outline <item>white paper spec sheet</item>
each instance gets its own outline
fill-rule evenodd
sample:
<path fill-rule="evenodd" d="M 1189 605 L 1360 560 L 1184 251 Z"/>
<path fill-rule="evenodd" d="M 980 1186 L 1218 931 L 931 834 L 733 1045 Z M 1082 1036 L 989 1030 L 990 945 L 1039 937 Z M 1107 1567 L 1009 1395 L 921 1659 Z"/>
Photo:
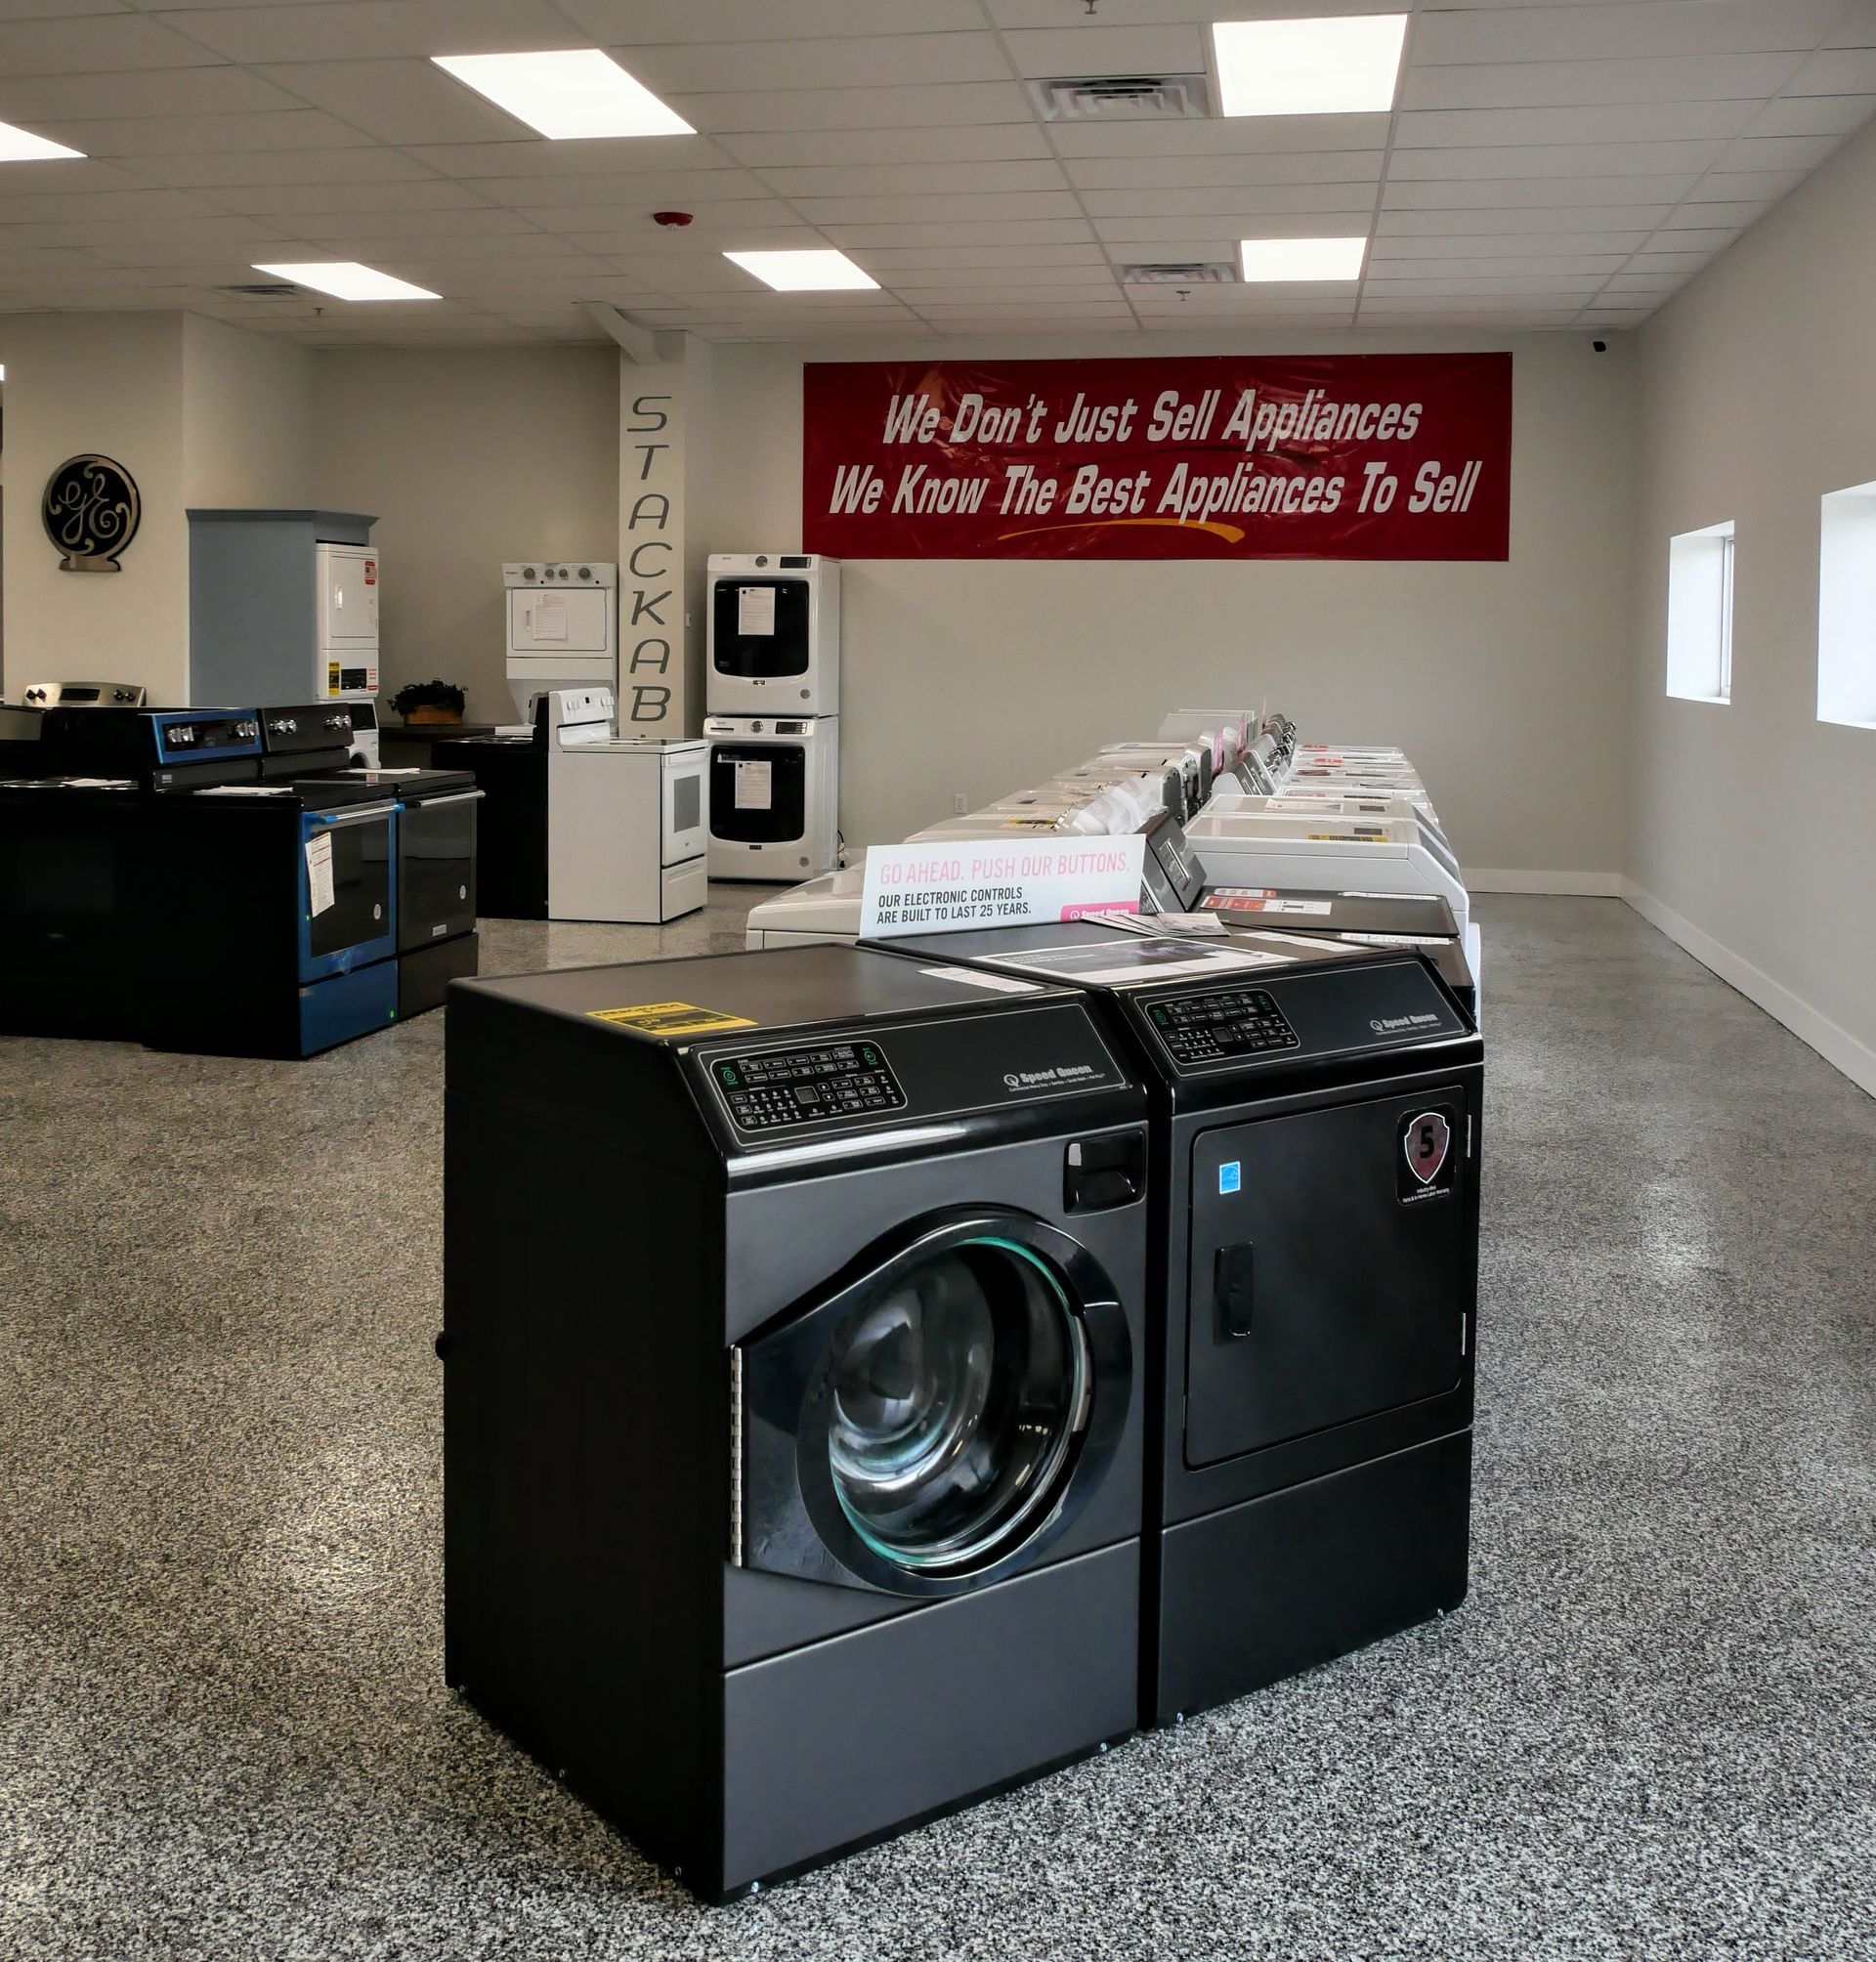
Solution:
<path fill-rule="evenodd" d="M 567 599 L 566 594 L 541 592 L 533 601 L 533 637 L 537 641 L 566 642 L 569 636 Z"/>
<path fill-rule="evenodd" d="M 772 809 L 772 761 L 765 760 L 739 760 L 734 763 L 734 805 L 738 810 L 766 811 Z"/>
<path fill-rule="evenodd" d="M 308 875 L 309 897 L 309 913 L 316 917 L 334 906 L 335 898 L 332 860 L 332 839 L 329 832 L 322 832 L 305 842 L 304 852 Z"/>
<path fill-rule="evenodd" d="M 772 584 L 744 586 L 738 588 L 738 634 L 746 637 L 772 637 L 775 632 L 776 589 Z"/>

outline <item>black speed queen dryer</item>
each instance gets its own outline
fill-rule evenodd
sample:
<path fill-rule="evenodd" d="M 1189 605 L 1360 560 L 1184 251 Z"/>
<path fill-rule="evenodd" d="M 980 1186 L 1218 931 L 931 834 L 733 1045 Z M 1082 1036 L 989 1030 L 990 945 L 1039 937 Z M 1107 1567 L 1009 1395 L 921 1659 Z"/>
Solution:
<path fill-rule="evenodd" d="M 1458 1604 L 1467 1592 L 1477 1234 L 1476 1173 L 1483 1051 L 1473 1026 L 1428 963 L 1410 951 L 1371 954 L 1276 933 L 1217 941 L 1136 938 L 1086 920 L 880 942 L 922 964 L 947 958 L 1088 989 L 1114 1046 L 1148 1078 L 1153 1103 L 1148 1529 L 1141 1720 L 1156 1724 L 1232 1698 Z"/>
<path fill-rule="evenodd" d="M 468 1698 L 702 1897 L 723 1898 L 1091 1751 L 1133 1727 L 1136 1713 L 1143 1412 L 1145 1101 L 1075 991 L 1002 995 L 877 954 L 829 945 L 456 984 L 448 1001 L 446 1186 L 446 1571 L 448 1675 Z"/>

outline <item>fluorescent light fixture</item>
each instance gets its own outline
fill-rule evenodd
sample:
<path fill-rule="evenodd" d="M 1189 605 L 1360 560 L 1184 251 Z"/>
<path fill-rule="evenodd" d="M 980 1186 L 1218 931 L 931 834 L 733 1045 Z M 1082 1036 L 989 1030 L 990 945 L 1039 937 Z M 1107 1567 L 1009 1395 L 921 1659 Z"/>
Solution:
<path fill-rule="evenodd" d="M 1376 14 L 1330 18 L 1215 22 L 1213 31 L 1224 116 L 1286 115 L 1387 111 L 1393 107 L 1407 18 L 1405 14 Z"/>
<path fill-rule="evenodd" d="M 1242 278 L 1247 282 L 1355 281 L 1360 277 L 1367 241 L 1365 236 L 1310 238 L 1300 237 L 1241 240 Z"/>
<path fill-rule="evenodd" d="M 650 92 L 613 59 L 597 48 L 546 52 L 431 57 L 434 63 L 543 136 L 555 140 L 695 134 L 692 126 Z"/>
<path fill-rule="evenodd" d="M 86 154 L 79 150 L 37 136 L 10 124 L 0 123 L 0 161 L 81 158 Z"/>
<path fill-rule="evenodd" d="M 347 301 L 436 300 L 439 294 L 356 262 L 325 262 L 264 264 L 256 262 L 251 269 Z"/>
<path fill-rule="evenodd" d="M 764 250 L 727 253 L 723 255 L 779 292 L 875 289 L 879 283 L 839 251 L 831 249 L 811 250 Z"/>

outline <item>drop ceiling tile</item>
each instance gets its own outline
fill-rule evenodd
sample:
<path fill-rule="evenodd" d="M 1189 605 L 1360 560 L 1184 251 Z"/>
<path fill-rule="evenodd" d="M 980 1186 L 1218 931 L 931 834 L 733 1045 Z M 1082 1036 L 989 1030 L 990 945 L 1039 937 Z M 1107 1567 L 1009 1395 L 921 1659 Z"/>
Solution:
<path fill-rule="evenodd" d="M 181 188 L 273 184 L 342 184 L 376 183 L 428 177 L 430 172 L 401 153 L 381 147 L 297 151 L 271 151 L 234 154 L 181 154 L 142 159 L 139 168 L 156 182 Z"/>
<path fill-rule="evenodd" d="M 216 209 L 190 193 L 172 190 L 126 190 L 73 194 L 0 195 L 0 227 L 26 222 L 52 223 L 116 219 L 137 220 L 160 218 L 216 217 Z"/>
<path fill-rule="evenodd" d="M 213 64 L 217 55 L 157 20 L 134 14 L 0 22 L 0 74 L 10 78 L 39 75 L 78 76 L 106 72 L 139 72 Z"/>
<path fill-rule="evenodd" d="M 1018 81 L 1002 81 L 887 88 L 804 87 L 792 89 L 751 89 L 738 92 L 688 94 L 672 98 L 672 107 L 699 130 L 711 134 L 956 126 L 1000 122 L 1034 123 L 1028 100 Z"/>
<path fill-rule="evenodd" d="M 830 88 L 870 89 L 896 86 L 1002 82 L 1010 72 L 995 36 L 987 31 L 908 35 L 860 35 L 833 39 L 787 39 L 633 47 L 625 62 L 631 72 L 653 92 L 667 98 L 749 90 L 825 92 Z"/>
<path fill-rule="evenodd" d="M 1243 187 L 1264 185 L 1376 184 L 1380 179 L 1386 153 L 1379 149 L 1258 155 L 1255 157 L 1171 157 L 1113 160 L 1075 160 L 1064 165 L 1071 183 L 1087 192 L 1139 192 L 1167 188 Z"/>
<path fill-rule="evenodd" d="M 1192 73 L 1205 70 L 1208 39 L 1195 24 L 1172 25 L 1106 24 L 1098 18 L 1068 26 L 1004 32 L 1003 42 L 1020 74 L 1036 77 L 1097 75 L 1147 75 Z"/>
<path fill-rule="evenodd" d="M 1745 131 L 1752 137 L 1818 135 L 1846 135 L 1861 127 L 1876 110 L 1876 94 L 1793 97 L 1780 98 L 1765 105 Z"/>
<path fill-rule="evenodd" d="M 1440 151 L 1414 149 L 1397 151 L 1389 160 L 1389 184 L 1428 180 L 1476 180 L 1586 178 L 1602 176 L 1698 173 L 1717 164 L 1726 147 L 1722 141 L 1549 145 L 1512 148 L 1466 148 Z"/>
<path fill-rule="evenodd" d="M 1370 283 L 1395 277 L 1467 281 L 1568 279 L 1575 283 L 1593 283 L 1622 269 L 1631 255 L 1621 251 L 1603 254 L 1526 256 L 1498 255 L 1414 263 L 1394 261 L 1370 262 L 1367 277 Z"/>
<path fill-rule="evenodd" d="M 1563 207 L 1593 203 L 1610 207 L 1624 202 L 1650 204 L 1676 202 L 1691 191 L 1700 174 L 1691 170 L 1673 174 L 1541 177 L 1525 176 L 1492 179 L 1403 181 L 1391 174 L 1383 191 L 1384 209 L 1482 208 L 1518 205 Z"/>
<path fill-rule="evenodd" d="M 547 0 L 328 0 L 328 4 L 235 6 L 167 12 L 162 18 L 213 55 L 243 64 L 329 61 L 341 54 L 354 59 L 427 57 L 434 54 L 554 49 L 577 43 L 569 35 L 567 19 Z"/>
<path fill-rule="evenodd" d="M 1635 255 L 1623 269 L 1631 274 L 1661 273 L 1691 273 L 1699 270 L 1710 262 L 1711 255 L 1703 252 L 1654 251 Z"/>
<path fill-rule="evenodd" d="M 1004 160 L 894 165 L 858 165 L 774 168 L 763 173 L 763 181 L 773 192 L 791 199 L 903 194 L 1058 192 L 1066 187 L 1061 167 L 1051 159 L 1036 161 Z"/>
<path fill-rule="evenodd" d="M 1110 292 L 1116 283 L 1113 268 L 1105 262 L 1089 265 L 1058 266 L 978 265 L 930 268 L 896 268 L 881 264 L 878 254 L 868 255 L 865 268 L 891 290 L 910 297 L 926 290 L 949 289 L 961 282 L 983 292 L 1031 288 L 1067 294 L 1087 290 Z"/>
<path fill-rule="evenodd" d="M 722 220 L 704 229 L 717 208 L 709 207 L 680 244 L 667 248 L 677 256 L 719 254 L 728 250 L 786 249 L 818 249 L 828 242 L 820 233 L 791 219 L 776 220 L 768 206 L 746 207 L 732 204 L 721 207 Z M 663 250 L 669 235 L 654 224 L 649 215 L 621 207 L 615 223 L 590 232 L 562 232 L 557 235 L 576 247 L 604 254 L 642 253 Z"/>
<path fill-rule="evenodd" d="M 358 215 L 491 209 L 488 201 L 468 187 L 443 179 L 414 179 L 407 182 L 360 186 L 299 185 L 221 186 L 192 192 L 204 203 L 218 210 L 303 220 L 320 215 Z"/>
<path fill-rule="evenodd" d="M 362 246 L 366 240 L 434 241 L 440 252 L 448 240 L 499 251 L 503 241 L 545 237 L 549 235 L 518 213 L 497 209 L 440 212 L 373 211 L 351 214 L 308 214 L 295 219 L 292 230 L 310 240 L 323 244 L 343 240 Z M 372 252 L 362 248 L 357 254 L 335 253 L 335 257 L 356 256 L 369 260 Z"/>
<path fill-rule="evenodd" d="M 1781 197 L 1797 187 L 1807 173 L 1800 171 L 1734 171 L 1728 164 L 1703 175 L 1687 193 L 1689 204 L 1720 201 L 1757 199 L 1766 203 Z"/>
<path fill-rule="evenodd" d="M 1684 227 L 1671 231 L 1664 229 L 1656 232 L 1648 242 L 1648 250 L 1698 251 L 1716 255 L 1733 242 L 1743 227 L 1704 228 Z M 1708 206 L 1689 206 L 1684 208 L 1690 211 L 1706 211 L 1715 208 Z"/>
<path fill-rule="evenodd" d="M 1798 58 L 1785 54 L 1610 61 L 1543 61 L 1507 64 L 1480 64 L 1427 67 L 1411 63 L 1401 84 L 1400 105 L 1403 109 L 1488 108 L 1597 104 L 1763 100 L 1780 92 L 1798 65 Z"/>
<path fill-rule="evenodd" d="M 1165 263 L 1236 262 L 1239 251 L 1239 235 L 1221 228 L 1206 234 L 1187 221 L 1185 230 L 1176 229 L 1181 221 L 1164 221 L 1158 224 L 1142 219 L 1095 220 L 1095 230 L 1115 260 L 1130 263 Z"/>
<path fill-rule="evenodd" d="M 614 177 L 735 167 L 709 138 L 670 136 L 638 140 L 587 140 L 548 141 L 533 139 L 471 144 L 404 146 L 408 155 L 432 169 L 453 178 Z"/>
<path fill-rule="evenodd" d="M 1409 300 L 1442 299 L 1455 303 L 1530 305 L 1551 309 L 1581 306 L 1593 300 L 1599 284 L 1597 280 L 1535 279 L 1515 281 L 1461 280 L 1431 280 L 1369 281 L 1364 287 L 1364 305 L 1392 306 Z"/>
<path fill-rule="evenodd" d="M 1721 166 L 1728 172 L 1753 171 L 1809 173 L 1835 150 L 1843 139 L 1834 134 L 1806 136 L 1749 137 L 1734 142 L 1726 152 Z"/>
<path fill-rule="evenodd" d="M 1611 278 L 1603 289 L 1604 295 L 1629 294 L 1663 297 L 1684 283 L 1684 276 L 1661 273 L 1643 274 L 1618 274 Z"/>
<path fill-rule="evenodd" d="M 240 152 L 266 149 L 359 147 L 372 139 L 340 120 L 312 109 L 290 107 L 275 111 L 214 116 L 141 116 L 128 118 L 41 120 L 33 131 L 79 149 L 90 157 L 121 160 L 134 168 L 141 156 L 165 153 Z"/>
<path fill-rule="evenodd" d="M 1274 151 L 1382 149 L 1387 143 L 1390 118 L 1386 113 L 1302 116 L 1061 122 L 1049 126 L 1049 140 L 1062 157 L 1125 159 L 1164 156 L 1249 157 Z"/>
<path fill-rule="evenodd" d="M 1742 230 L 1765 212 L 1766 202 L 1762 199 L 1743 199 L 1734 201 L 1708 201 L 1684 203 L 1669 211 L 1660 221 L 1660 229 L 1668 233 L 1684 229 L 1708 229 L 1721 225 L 1735 231 Z"/>
<path fill-rule="evenodd" d="M 1371 272 L 1386 264 L 1428 265 L 1448 259 L 1476 258 L 1580 257 L 1629 253 L 1641 247 L 1650 235 L 1650 228 L 1637 226 L 1630 230 L 1570 233 L 1435 235 L 1376 237 L 1370 246 L 1369 261 Z"/>
<path fill-rule="evenodd" d="M 716 208 L 728 204 L 751 208 L 762 207 L 788 218 L 787 203 L 767 193 L 757 178 L 741 170 L 723 170 L 556 177 L 475 177 L 456 180 L 489 200 L 521 208 L 578 207 L 650 211 L 675 208 L 689 211 L 702 223 L 719 215 Z"/>
<path fill-rule="evenodd" d="M 606 45 L 739 41 L 747 42 L 774 35 L 779 21 L 776 0 L 560 0 L 561 11 Z M 983 29 L 984 17 L 975 0 L 788 0 L 785 22 L 790 38 L 920 33 Z"/>
<path fill-rule="evenodd" d="M 1667 220 L 1673 207 L 1665 200 L 1649 204 L 1529 206 L 1497 206 L 1469 209 L 1391 209 L 1381 212 L 1376 229 L 1376 238 L 1463 238 L 1468 235 L 1548 235 L 1575 231 L 1651 229 Z"/>
<path fill-rule="evenodd" d="M 1841 18 L 1841 0 L 1727 0 L 1727 5 L 1687 5 L 1684 0 L 1632 0 L 1629 5 L 1519 5 L 1446 12 L 1437 6 L 1422 13 L 1414 25 L 1413 59 L 1416 64 L 1553 63 L 1812 50 Z"/>
<path fill-rule="evenodd" d="M 1727 139 L 1743 133 L 1759 108 L 1755 102 L 1710 103 L 1622 104 L 1609 106 L 1532 108 L 1488 108 L 1414 111 L 1400 116 L 1396 144 L 1405 149 L 1480 146 L 1513 147 Z"/>
<path fill-rule="evenodd" d="M 945 270 L 988 271 L 992 269 L 1025 270 L 1049 268 L 1089 270 L 1107 267 L 1107 261 L 1098 246 L 1090 243 L 945 246 L 874 246 L 868 251 L 868 269 Z"/>
<path fill-rule="evenodd" d="M 902 302 L 921 312 L 967 307 L 978 309 L 1006 308 L 1036 311 L 1058 309 L 1064 311 L 1110 310 L 1127 305 L 1117 281 L 1111 277 L 1099 287 L 1075 288 L 987 285 L 968 279 L 948 285 L 894 289 Z"/>
<path fill-rule="evenodd" d="M 726 135 L 719 140 L 721 149 L 740 163 L 752 168 L 875 164 L 917 164 L 1001 158 L 1040 159 L 1051 154 L 1041 127 L 1010 122 L 940 128 L 785 131 Z"/>
<path fill-rule="evenodd" d="M 0 79 L 0 117 L 29 126 L 46 119 L 161 117 L 250 113 L 303 107 L 294 97 L 245 70 L 231 65 L 106 74 L 63 74 Z"/>
<path fill-rule="evenodd" d="M 1843 51 L 1823 51 L 1810 57 L 1798 69 L 1784 92 L 1790 97 L 1853 94 L 1876 94 L 1876 48 L 1856 48 Z"/>
<path fill-rule="evenodd" d="M 922 246 L 952 246 L 1084 243 L 1094 235 L 1087 222 L 1079 216 L 1071 219 L 1028 219 L 964 222 L 955 220 L 931 222 L 868 221 L 850 224 L 830 224 L 823 227 L 828 241 L 853 253 L 874 245 Z"/>
<path fill-rule="evenodd" d="M 370 60 L 312 61 L 264 65 L 256 70 L 262 77 L 344 120 L 374 139 L 399 145 L 501 143 L 535 139 L 533 131 L 427 60 Z"/>
<path fill-rule="evenodd" d="M 33 161 L 17 161 L 0 164 L 0 195 L 45 194 L 60 195 L 149 189 L 147 176 L 112 163 L 86 159 L 56 159 Z"/>
<path fill-rule="evenodd" d="M 1271 214 L 1268 205 L 1259 205 L 1244 192 L 1225 190 L 1182 190 L 1108 191 L 1085 192 L 1083 202 L 1090 218 L 1153 217 L 1170 218 L 1186 217 L 1217 218 L 1244 225 Z M 1326 187 L 1333 194 L 1324 196 L 1325 187 L 1288 187 L 1299 193 L 1298 204 L 1311 213 L 1335 207 L 1354 216 L 1372 211 L 1376 187 L 1372 182 L 1356 187 Z M 1369 229 L 1365 223 L 1353 228 L 1364 233 Z"/>
<path fill-rule="evenodd" d="M 953 195 L 936 194 L 886 196 L 812 197 L 792 200 L 802 220 L 816 226 L 878 223 L 909 223 L 981 219 L 989 221 L 1076 217 L 1079 209 L 1075 198 L 1067 190 Z"/>

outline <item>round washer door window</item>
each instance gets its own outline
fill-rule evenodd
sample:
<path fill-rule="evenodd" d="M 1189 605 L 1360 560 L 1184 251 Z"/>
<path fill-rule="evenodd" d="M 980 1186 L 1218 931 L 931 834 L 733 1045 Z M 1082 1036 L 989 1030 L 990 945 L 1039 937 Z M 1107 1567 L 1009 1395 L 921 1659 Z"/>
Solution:
<path fill-rule="evenodd" d="M 1044 1258 L 1011 1241 L 988 1235 L 956 1243 L 904 1269 L 850 1313 L 835 1338 L 831 1363 L 831 1408 L 827 1446 L 834 1493 L 853 1531 L 875 1555 L 907 1570 L 933 1575 L 969 1572 L 1011 1552 L 1047 1519 L 1064 1484 L 1090 1389 L 1087 1336 L 1058 1274 Z"/>

